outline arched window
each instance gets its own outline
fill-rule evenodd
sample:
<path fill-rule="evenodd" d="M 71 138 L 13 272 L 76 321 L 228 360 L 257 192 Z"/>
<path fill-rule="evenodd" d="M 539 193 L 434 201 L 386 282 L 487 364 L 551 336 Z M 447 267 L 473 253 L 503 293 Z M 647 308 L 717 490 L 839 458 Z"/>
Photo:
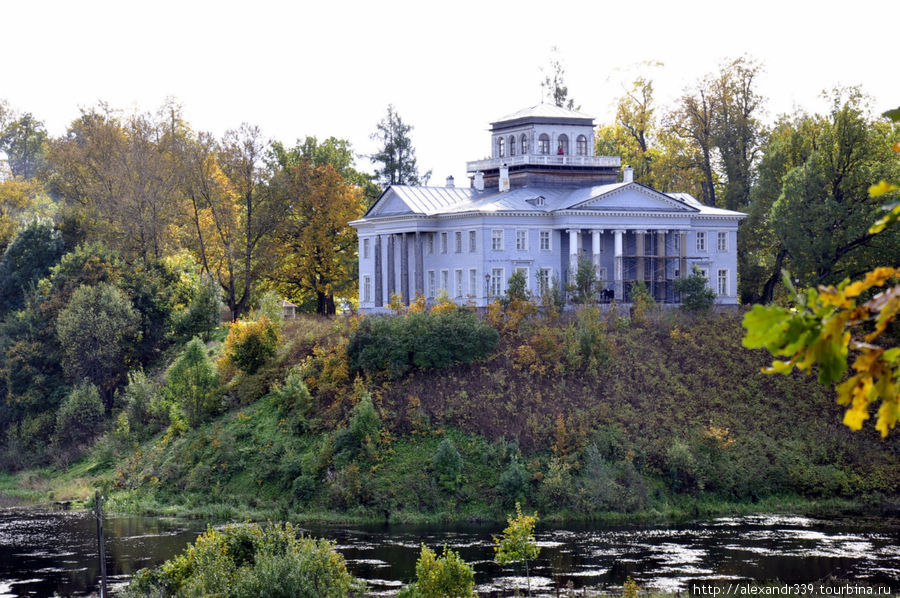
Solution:
<path fill-rule="evenodd" d="M 527 136 L 523 134 L 520 139 L 521 145 L 521 154 L 526 156 L 529 152 Z"/>
<path fill-rule="evenodd" d="M 510 156 L 515 156 L 516 154 L 516 141 L 515 136 L 510 136 L 509 139 L 509 148 Z"/>
<path fill-rule="evenodd" d="M 498 140 L 498 157 L 504 157 L 505 153 L 505 140 L 502 136 Z"/>
<path fill-rule="evenodd" d="M 538 153 L 542 155 L 546 155 L 549 154 L 550 137 L 546 134 L 540 134 L 538 142 Z"/>
<path fill-rule="evenodd" d="M 569 142 L 568 138 L 564 133 L 558 137 L 557 154 L 560 155 L 569 155 Z"/>
<path fill-rule="evenodd" d="M 582 156 L 587 156 L 587 138 L 583 135 L 578 135 L 576 142 L 577 155 Z"/>

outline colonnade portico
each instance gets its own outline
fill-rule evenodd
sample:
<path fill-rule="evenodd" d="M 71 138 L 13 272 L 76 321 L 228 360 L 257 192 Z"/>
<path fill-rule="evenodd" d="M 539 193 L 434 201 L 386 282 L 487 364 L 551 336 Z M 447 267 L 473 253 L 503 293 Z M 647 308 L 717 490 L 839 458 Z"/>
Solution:
<path fill-rule="evenodd" d="M 408 305 L 417 294 L 424 294 L 424 240 L 421 231 L 410 231 L 387 234 L 374 235 L 374 266 L 372 274 L 374 279 L 374 301 L 376 306 L 386 305 L 395 293 L 401 296 L 404 304 Z M 410 281 L 409 247 L 410 243 L 410 236 L 412 236 L 414 276 Z M 399 282 L 397 275 L 397 252 L 399 252 Z M 383 262 L 384 245 L 386 245 L 386 268 Z M 386 269 L 386 289 L 384 283 Z"/>

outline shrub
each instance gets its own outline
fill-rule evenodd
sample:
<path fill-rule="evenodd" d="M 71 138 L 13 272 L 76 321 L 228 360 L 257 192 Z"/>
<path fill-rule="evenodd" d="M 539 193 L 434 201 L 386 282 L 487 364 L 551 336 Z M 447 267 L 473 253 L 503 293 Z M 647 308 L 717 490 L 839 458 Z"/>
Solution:
<path fill-rule="evenodd" d="M 531 295 L 527 288 L 527 279 L 523 271 L 516 269 L 507 281 L 507 287 L 504 298 L 500 301 L 504 308 L 509 306 L 513 301 L 530 301 Z"/>
<path fill-rule="evenodd" d="M 253 374 L 270 358 L 274 356 L 280 343 L 280 333 L 278 325 L 263 314 L 256 320 L 240 320 L 232 324 L 225 344 L 224 359 L 226 363 L 231 363 L 247 374 Z"/>
<path fill-rule="evenodd" d="M 260 298 L 258 308 L 254 314 L 259 316 L 263 315 L 280 327 L 284 320 L 284 314 L 282 306 L 282 299 L 275 291 L 269 290 Z"/>
<path fill-rule="evenodd" d="M 168 372 L 166 386 L 166 395 L 174 404 L 178 405 L 186 417 L 188 425 L 193 427 L 199 424 L 209 415 L 217 411 L 220 406 L 220 384 L 218 374 L 206 351 L 206 347 L 200 339 L 195 337 L 187 345 L 184 352 Z"/>
<path fill-rule="evenodd" d="M 21 228 L 7 248 L 0 262 L 0 315 L 23 307 L 25 295 L 29 288 L 49 273 L 50 269 L 62 256 L 65 250 L 62 238 L 51 222 L 35 219 Z"/>
<path fill-rule="evenodd" d="M 291 524 L 261 526 L 257 524 L 231 525 L 220 531 L 209 529 L 182 553 L 153 570 L 143 570 L 136 575 L 124 592 L 125 597 L 154 596 L 168 597 L 181 596 L 219 596 L 223 598 L 247 598 L 265 596 L 269 598 L 343 598 L 362 590 L 362 584 L 349 574 L 343 557 L 334 550 L 334 544 L 325 540 L 302 536 L 298 538 Z"/>
<path fill-rule="evenodd" d="M 584 256 L 578 260 L 574 278 L 574 287 L 575 295 L 572 301 L 582 304 L 587 304 L 594 301 L 594 293 L 598 282 L 596 274 L 596 267 L 591 258 Z"/>
<path fill-rule="evenodd" d="M 456 490 L 461 479 L 462 459 L 457 449 L 454 444 L 449 438 L 445 438 L 440 444 L 432 460 L 432 465 L 439 484 L 446 491 L 451 492 Z"/>
<path fill-rule="evenodd" d="M 300 372 L 296 369 L 292 369 L 287 375 L 283 384 L 272 391 L 273 404 L 282 412 L 296 416 L 302 428 L 308 427 L 307 420 L 312 410 L 312 398 Z"/>
<path fill-rule="evenodd" d="M 191 300 L 187 308 L 175 317 L 175 321 L 173 326 L 176 339 L 181 342 L 185 342 L 197 335 L 205 341 L 209 340 L 211 333 L 219 327 L 221 320 L 221 291 L 219 285 L 208 276 L 202 276 L 193 287 Z"/>
<path fill-rule="evenodd" d="M 405 316 L 366 318 L 352 334 L 347 350 L 351 370 L 375 376 L 386 376 L 391 379 L 400 378 L 413 367 L 423 369 L 447 367 L 456 363 L 464 363 L 487 357 L 499 341 L 499 335 L 496 330 L 480 321 L 472 310 L 460 308 L 447 312 L 426 312 L 412 313 Z"/>
<path fill-rule="evenodd" d="M 89 383 L 82 383 L 71 391 L 60 406 L 57 412 L 55 433 L 57 443 L 62 447 L 75 447 L 90 441 L 103 429 L 104 408 L 96 387 Z"/>
<path fill-rule="evenodd" d="M 416 598 L 472 598 L 474 589 L 474 574 L 472 566 L 467 563 L 455 552 L 445 546 L 441 557 L 437 557 L 435 553 L 423 544 L 416 565 L 416 582 L 400 593 L 397 597 Z"/>
<path fill-rule="evenodd" d="M 128 424 L 128 429 L 137 440 L 142 440 L 156 432 L 168 423 L 168 405 L 164 403 L 156 384 L 146 376 L 143 370 L 139 369 L 129 372 L 127 385 L 120 394 L 119 399 L 124 408 L 123 413 Z"/>
<path fill-rule="evenodd" d="M 714 303 L 715 297 L 713 290 L 708 285 L 708 280 L 701 272 L 698 267 L 694 266 L 689 277 L 680 279 L 675 282 L 674 288 L 681 296 L 681 308 L 690 312 L 697 312 L 706 311 L 710 309 Z"/>
<path fill-rule="evenodd" d="M 499 489 L 505 504 L 510 505 L 520 502 L 524 502 L 527 496 L 529 481 L 527 472 L 523 465 L 517 459 L 513 459 L 509 465 L 500 476 L 499 481 Z"/>

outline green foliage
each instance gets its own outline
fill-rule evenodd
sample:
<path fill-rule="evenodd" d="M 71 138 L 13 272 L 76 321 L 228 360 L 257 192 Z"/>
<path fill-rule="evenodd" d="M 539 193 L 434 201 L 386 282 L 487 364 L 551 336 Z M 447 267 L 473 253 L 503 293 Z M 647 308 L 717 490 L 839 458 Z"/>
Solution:
<path fill-rule="evenodd" d="M 375 174 L 380 184 L 384 187 L 391 185 L 412 185 L 427 184 L 431 174 L 430 170 L 423 174 L 419 174 L 414 149 L 409 135 L 413 127 L 403 121 L 393 105 L 388 105 L 386 117 L 377 124 L 375 133 L 370 136 L 380 145 L 378 151 L 369 158 L 377 164 Z"/>
<path fill-rule="evenodd" d="M 445 546 L 440 557 L 423 544 L 416 565 L 417 581 L 404 593 L 400 593 L 410 598 L 474 598 L 474 574 L 472 566 L 468 564 L 455 552 Z"/>
<path fill-rule="evenodd" d="M 281 340 L 279 324 L 262 315 L 257 320 L 240 320 L 232 324 L 225 344 L 224 359 L 226 363 L 232 363 L 247 374 L 253 374 L 268 360 L 275 355 Z"/>
<path fill-rule="evenodd" d="M 282 301 L 281 297 L 274 291 L 270 290 L 263 294 L 259 301 L 258 307 L 255 311 L 253 317 L 264 315 L 271 321 L 280 327 L 284 320 L 283 314 Z"/>
<path fill-rule="evenodd" d="M 524 466 L 520 463 L 518 459 L 514 458 L 500 476 L 498 487 L 505 504 L 509 505 L 516 504 L 523 501 L 527 498 L 529 487 L 529 476 Z"/>
<path fill-rule="evenodd" d="M 504 565 L 519 562 L 524 562 L 528 584 L 528 592 L 530 596 L 530 577 L 528 573 L 528 561 L 536 559 L 540 552 L 540 548 L 536 543 L 534 532 L 535 525 L 538 520 L 537 514 L 529 515 L 523 514 L 519 502 L 515 502 L 516 516 L 509 515 L 507 519 L 508 526 L 504 530 L 500 539 L 494 538 L 495 559 L 499 564 Z"/>
<path fill-rule="evenodd" d="M 374 441 L 377 437 L 382 425 L 369 393 L 364 393 L 362 398 L 352 411 L 350 426 L 350 432 L 359 442 Z"/>
<path fill-rule="evenodd" d="M 651 311 L 656 308 L 656 302 L 646 285 L 643 281 L 638 281 L 631 286 L 631 319 L 634 324 L 643 324 L 646 320 L 647 312 Z"/>
<path fill-rule="evenodd" d="M 364 319 L 351 336 L 347 350 L 351 371 L 397 379 L 403 377 L 413 366 L 422 369 L 444 368 L 457 363 L 465 363 L 488 356 L 500 339 L 497 331 L 480 321 L 472 311 L 465 309 L 455 309 L 446 313 L 419 312 L 400 317 L 376 317 Z"/>
<path fill-rule="evenodd" d="M 140 338 L 140 316 L 134 309 L 129 299 L 110 283 L 101 283 L 95 286 L 82 286 L 76 289 L 67 305 L 60 313 L 56 322 L 56 330 L 63 354 L 63 365 L 72 380 L 87 379 L 99 387 L 104 395 L 111 398 L 113 390 L 125 376 L 130 365 L 134 363 L 134 345 Z"/>
<path fill-rule="evenodd" d="M 123 412 L 128 423 L 129 435 L 138 440 L 144 440 L 167 425 L 169 414 L 169 405 L 163 401 L 162 393 L 156 384 L 147 377 L 143 370 L 139 369 L 128 372 L 128 383 L 121 391 L 117 399 L 123 406 Z"/>
<path fill-rule="evenodd" d="M 462 460 L 458 450 L 450 438 L 445 438 L 438 447 L 434 455 L 432 462 L 432 466 L 437 478 L 438 482 L 443 489 L 448 492 L 452 492 L 456 490 L 461 480 Z"/>
<path fill-rule="evenodd" d="M 273 403 L 284 413 L 293 415 L 297 418 L 301 428 L 307 428 L 309 424 L 308 419 L 312 414 L 313 404 L 312 398 L 300 372 L 295 369 L 291 369 L 286 377 L 283 384 L 272 390 Z"/>
<path fill-rule="evenodd" d="M 708 285 L 708 280 L 695 265 L 690 276 L 675 281 L 675 289 L 681 296 L 681 308 L 686 311 L 696 313 L 710 310 L 714 303 L 715 295 L 712 289 Z"/>
<path fill-rule="evenodd" d="M 205 345 L 200 339 L 196 337 L 187 344 L 183 353 L 168 371 L 165 391 L 167 398 L 181 409 L 187 419 L 187 423 L 192 427 L 196 426 L 221 407 L 219 376 L 207 353 Z"/>
<path fill-rule="evenodd" d="M 263 596 L 274 598 L 344 598 L 362 590 L 362 584 L 348 573 L 343 557 L 335 551 L 334 544 L 323 539 L 300 536 L 290 524 L 261 526 L 257 524 L 230 525 L 220 531 L 210 528 L 182 553 L 155 569 L 139 571 L 124 593 L 126 597 L 154 595 L 163 597 L 190 596 L 219 596 L 223 598 L 253 598 Z"/>
<path fill-rule="evenodd" d="M 527 279 L 524 272 L 516 269 L 507 281 L 507 286 L 504 297 L 501 302 L 504 308 L 508 306 L 515 301 L 530 301 L 530 293 L 527 288 Z"/>
<path fill-rule="evenodd" d="M 38 281 L 49 273 L 51 267 L 57 263 L 64 253 L 64 244 L 60 234 L 50 221 L 36 219 L 20 228 L 4 253 L 0 265 L 0 316 L 24 306 L 25 295 L 36 285 Z"/>
<path fill-rule="evenodd" d="M 588 304 L 594 302 L 594 296 L 598 281 L 596 272 L 596 268 L 591 258 L 585 256 L 581 256 L 578 261 L 574 279 L 575 295 L 573 299 L 575 303 Z"/>
<path fill-rule="evenodd" d="M 220 286 L 208 276 L 201 276 L 196 282 L 192 290 L 192 296 L 186 309 L 176 315 L 173 328 L 176 339 L 180 342 L 186 342 L 195 336 L 199 336 L 203 341 L 208 341 L 212 332 L 218 328 L 221 322 L 221 312 L 222 304 Z"/>
<path fill-rule="evenodd" d="M 55 437 L 57 444 L 64 448 L 74 448 L 92 441 L 103 428 L 104 416 L 104 408 L 96 387 L 89 383 L 83 383 L 73 389 L 62 403 L 57 413 Z"/>

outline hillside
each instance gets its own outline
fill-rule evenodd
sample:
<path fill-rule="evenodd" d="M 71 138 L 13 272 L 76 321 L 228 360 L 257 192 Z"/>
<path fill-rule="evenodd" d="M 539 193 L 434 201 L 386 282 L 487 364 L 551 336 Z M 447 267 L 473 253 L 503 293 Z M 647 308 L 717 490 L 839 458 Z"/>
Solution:
<path fill-rule="evenodd" d="M 195 428 L 168 432 L 127 450 L 111 476 L 115 509 L 221 516 L 277 516 L 284 519 L 357 519 L 440 520 L 501 518 L 517 499 L 551 518 L 635 517 L 788 507 L 792 504 L 824 500 L 882 501 L 895 499 L 900 488 L 900 449 L 893 439 L 883 440 L 870 428 L 855 433 L 844 427 L 832 392 L 809 377 L 762 375 L 767 354 L 742 349 L 739 314 L 688 317 L 673 311 L 629 320 L 591 309 L 553 319 L 496 309 L 487 318 L 501 332 L 499 343 L 486 359 L 435 369 L 414 368 L 396 379 L 384 372 L 353 376 L 348 344 L 355 323 L 304 319 L 284 323 L 284 341 L 276 356 L 252 376 L 233 371 L 225 386 L 229 411 Z"/>

